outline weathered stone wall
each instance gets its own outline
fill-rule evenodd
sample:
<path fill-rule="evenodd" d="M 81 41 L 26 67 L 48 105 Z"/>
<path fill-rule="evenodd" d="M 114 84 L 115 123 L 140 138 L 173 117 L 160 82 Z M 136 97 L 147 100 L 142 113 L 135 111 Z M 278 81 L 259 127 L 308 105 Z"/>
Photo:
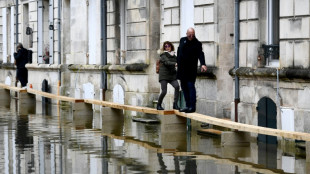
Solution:
<path fill-rule="evenodd" d="M 26 66 L 28 70 L 28 86 L 29 88 L 30 84 L 32 85 L 33 89 L 37 90 L 42 91 L 42 83 L 44 79 L 47 80 L 49 88 L 49 92 L 53 94 L 57 94 L 58 86 L 58 70 L 60 69 L 61 65 L 51 65 L 43 64 L 39 65 L 29 64 L 30 65 L 26 65 Z M 36 96 L 36 100 L 41 101 L 42 101 L 42 97 L 38 95 Z M 57 103 L 57 101 L 56 100 L 52 100 L 52 103 Z"/>
<path fill-rule="evenodd" d="M 310 95 L 307 74 L 303 72 L 302 68 L 309 68 L 309 18 L 310 10 L 308 1 L 280 1 L 279 7 L 280 11 L 279 26 L 280 52 L 279 67 L 284 69 L 279 70 L 280 74 L 279 91 L 279 98 L 280 102 L 277 109 L 277 128 L 282 129 L 282 122 L 281 108 L 286 108 L 293 109 L 294 117 L 294 131 L 309 132 L 308 128 L 310 123 L 308 119 L 309 111 L 306 100 Z M 265 75 L 260 75 L 255 72 L 258 65 L 257 59 L 261 45 L 266 44 L 268 35 L 266 26 L 267 16 L 266 12 L 267 6 L 266 1 L 248 0 L 240 1 L 240 67 L 247 67 L 254 70 L 245 74 L 241 73 L 236 73 L 241 77 L 240 82 L 240 103 L 238 107 L 239 122 L 256 125 L 258 124 L 258 114 L 256 109 L 259 98 L 268 97 L 276 103 L 278 99 L 276 98 L 277 89 L 276 68 L 273 72 L 265 73 Z M 232 120 L 234 116 L 234 107 L 232 103 Z"/>

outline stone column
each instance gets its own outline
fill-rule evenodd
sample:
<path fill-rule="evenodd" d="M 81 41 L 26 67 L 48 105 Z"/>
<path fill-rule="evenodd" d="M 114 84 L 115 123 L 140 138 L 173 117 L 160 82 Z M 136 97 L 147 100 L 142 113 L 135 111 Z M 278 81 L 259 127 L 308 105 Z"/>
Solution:
<path fill-rule="evenodd" d="M 82 102 L 78 102 L 76 103 L 72 103 L 73 118 L 75 116 L 92 116 L 93 114 L 92 104 L 90 104 Z"/>
<path fill-rule="evenodd" d="M 10 104 L 10 91 L 5 89 L 0 89 L 0 97 L 1 95 L 0 100 L 0 105 L 9 106 Z"/>
<path fill-rule="evenodd" d="M 181 117 L 174 115 L 166 115 L 164 116 L 160 116 L 161 126 L 161 136 L 162 148 L 167 149 L 174 149 L 182 147 L 182 150 L 186 150 L 187 133 L 186 122 L 186 118 Z"/>
<path fill-rule="evenodd" d="M 101 108 L 102 126 L 102 131 L 103 133 L 117 135 L 117 136 L 121 135 L 121 131 L 123 126 L 124 126 L 124 117 L 123 110 L 108 108 L 110 107 L 103 107 Z"/>

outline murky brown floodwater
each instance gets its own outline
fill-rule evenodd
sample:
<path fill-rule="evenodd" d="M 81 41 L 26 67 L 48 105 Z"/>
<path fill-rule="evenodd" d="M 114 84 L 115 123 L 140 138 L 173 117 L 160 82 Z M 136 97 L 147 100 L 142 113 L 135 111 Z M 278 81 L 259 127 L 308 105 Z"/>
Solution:
<path fill-rule="evenodd" d="M 252 143 L 247 147 L 222 147 L 220 138 L 198 135 L 195 127 L 198 123 L 193 122 L 193 130 L 188 132 L 185 124 L 172 123 L 170 117 L 166 115 L 161 124 L 148 124 L 133 122 L 130 117 L 123 116 L 121 112 L 111 112 L 109 109 L 105 110 L 102 117 L 100 113 L 96 113 L 92 116 L 73 116 L 70 108 L 60 109 L 53 105 L 43 105 L 38 101 L 35 106 L 20 106 L 12 99 L 10 104 L 0 106 L 0 173 L 12 174 L 17 173 L 74 173 L 78 174 L 95 173 L 200 173 L 218 174 L 253 173 L 307 173 L 310 168 L 307 162 L 304 148 L 292 147 L 281 145 L 269 145 Z"/>

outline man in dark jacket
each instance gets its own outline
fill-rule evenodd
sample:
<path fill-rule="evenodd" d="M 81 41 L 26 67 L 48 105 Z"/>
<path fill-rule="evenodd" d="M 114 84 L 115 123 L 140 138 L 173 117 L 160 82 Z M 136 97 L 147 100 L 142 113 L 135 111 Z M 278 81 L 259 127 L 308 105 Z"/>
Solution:
<path fill-rule="evenodd" d="M 196 111 L 196 94 L 195 83 L 197 75 L 197 70 L 198 58 L 201 65 L 201 71 L 203 72 L 207 71 L 207 67 L 206 67 L 204 54 L 202 50 L 202 44 L 195 36 L 195 31 L 193 28 L 189 28 L 186 33 L 187 37 L 180 38 L 180 44 L 178 48 L 177 55 L 177 64 L 178 68 L 177 73 L 177 77 L 180 81 L 182 90 L 183 91 L 186 103 L 186 107 L 179 110 L 182 112 L 191 113 Z"/>
<path fill-rule="evenodd" d="M 26 87 L 26 86 L 28 82 L 28 72 L 25 66 L 28 61 L 28 52 L 23 46 L 21 43 L 18 43 L 16 49 L 17 52 L 14 53 L 14 57 L 16 66 L 17 66 L 16 77 L 16 82 L 19 81 L 20 81 L 22 87 Z"/>

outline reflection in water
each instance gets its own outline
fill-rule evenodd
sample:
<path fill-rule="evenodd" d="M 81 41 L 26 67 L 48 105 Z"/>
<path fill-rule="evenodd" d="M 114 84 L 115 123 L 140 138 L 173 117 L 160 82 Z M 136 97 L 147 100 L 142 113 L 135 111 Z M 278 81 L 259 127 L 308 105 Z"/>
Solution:
<path fill-rule="evenodd" d="M 195 174 L 197 173 L 197 169 L 196 160 L 194 160 L 190 157 L 185 157 L 186 159 L 185 169 L 185 173 L 191 174 Z"/>
<path fill-rule="evenodd" d="M 28 122 L 28 115 L 19 115 L 21 116 L 17 116 L 16 136 L 15 143 L 22 151 L 25 147 L 27 147 L 31 148 L 33 145 L 33 137 L 30 135 L 28 135 L 28 127 L 29 129 Z"/>
<path fill-rule="evenodd" d="M 164 162 L 163 159 L 163 157 L 161 153 L 157 153 L 159 163 L 160 167 L 160 170 L 157 172 L 160 173 L 167 174 L 168 172 L 167 167 Z"/>
<path fill-rule="evenodd" d="M 277 144 L 267 144 L 262 142 L 258 142 L 258 164 L 260 164 L 268 168 L 275 169 L 277 168 Z"/>
<path fill-rule="evenodd" d="M 163 130 L 161 125 L 166 123 L 149 125 L 131 121 L 130 117 L 124 116 L 122 112 L 107 109 L 99 116 L 74 116 L 70 110 L 51 106 L 51 115 L 34 114 L 28 115 L 16 115 L 15 111 L 0 106 L 0 143 L 5 145 L 0 147 L 0 153 L 4 155 L 0 159 L 0 170 L 4 173 L 82 173 L 152 173 L 223 173 L 283 173 L 293 171 L 297 173 L 306 173 L 307 162 L 305 158 L 291 158 L 281 163 L 282 156 L 285 152 L 275 146 L 271 148 L 254 143 L 249 147 L 220 147 L 219 138 L 203 137 L 196 134 L 196 129 L 189 132 L 184 132 L 183 127 L 186 131 L 186 125 L 176 125 L 170 124 L 168 128 Z M 286 162 L 295 163 L 298 168 L 291 168 L 280 166 Z"/>
<path fill-rule="evenodd" d="M 29 158 L 29 161 L 27 167 L 26 165 L 28 173 L 30 173 L 34 171 L 33 169 L 34 167 L 34 155 L 30 154 L 28 150 L 32 148 L 33 146 L 33 138 L 31 135 L 27 135 L 29 134 L 28 115 L 21 115 L 17 117 L 16 135 L 15 142 L 16 146 L 18 150 L 17 154 L 18 158 L 17 157 L 18 163 L 18 167 L 17 169 L 19 174 L 21 171 L 21 161 L 20 159 L 21 155 L 25 155 L 24 156 Z"/>
<path fill-rule="evenodd" d="M 108 174 L 108 160 L 107 156 L 108 152 L 108 138 L 109 137 L 105 136 L 100 137 L 102 138 L 102 170 L 103 172 L 101 173 L 105 174 Z"/>

